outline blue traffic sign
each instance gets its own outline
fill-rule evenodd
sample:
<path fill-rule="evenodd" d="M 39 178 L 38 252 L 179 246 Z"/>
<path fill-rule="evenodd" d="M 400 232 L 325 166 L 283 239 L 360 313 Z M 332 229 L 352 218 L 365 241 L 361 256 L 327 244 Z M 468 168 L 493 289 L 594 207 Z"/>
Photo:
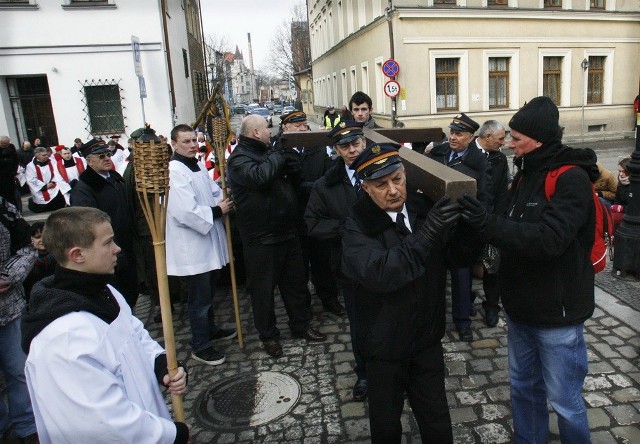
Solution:
<path fill-rule="evenodd" d="M 385 76 L 392 78 L 397 76 L 399 72 L 399 65 L 395 60 L 392 59 L 386 60 L 382 66 L 382 70 Z"/>

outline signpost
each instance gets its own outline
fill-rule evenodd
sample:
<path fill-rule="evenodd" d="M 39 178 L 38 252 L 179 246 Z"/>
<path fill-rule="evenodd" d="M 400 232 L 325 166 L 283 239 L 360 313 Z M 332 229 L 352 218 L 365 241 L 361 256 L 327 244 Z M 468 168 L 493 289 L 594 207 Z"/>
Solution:
<path fill-rule="evenodd" d="M 400 86 L 398 82 L 394 80 L 390 80 L 385 83 L 384 88 L 384 93 L 389 97 L 393 99 L 394 98 L 399 94 L 401 90 Z"/>
<path fill-rule="evenodd" d="M 392 125 L 396 127 L 396 96 L 400 93 L 401 89 L 399 83 L 395 79 L 399 72 L 400 68 L 398 62 L 393 59 L 388 59 L 383 63 L 382 68 L 383 74 L 391 79 L 385 83 L 383 88 L 385 95 L 391 98 L 392 118 Z M 405 105 L 403 101 L 403 110 L 405 109 Z"/>

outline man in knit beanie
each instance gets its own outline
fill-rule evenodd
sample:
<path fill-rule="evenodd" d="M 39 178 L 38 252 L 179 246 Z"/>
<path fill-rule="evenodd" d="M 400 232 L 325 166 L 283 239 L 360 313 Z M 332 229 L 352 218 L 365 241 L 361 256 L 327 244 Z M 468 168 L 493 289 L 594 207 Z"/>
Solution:
<path fill-rule="evenodd" d="M 548 442 L 549 419 L 547 399 L 556 412 L 561 442 L 590 442 L 589 424 L 581 391 L 588 368 L 586 347 L 583 335 L 584 323 L 594 312 L 594 269 L 590 259 L 595 225 L 593 194 L 590 180 L 597 171 L 594 152 L 589 149 L 573 149 L 562 145 L 558 108 L 548 97 L 536 97 L 523 106 L 510 120 L 511 138 L 509 145 L 514 151 L 519 170 L 510 189 L 505 214 L 488 214 L 480 202 L 468 195 L 460 199 L 463 219 L 487 241 L 500 249 L 501 257 L 498 279 L 508 327 L 509 371 L 515 442 Z M 544 187 L 547 174 L 558 174 L 553 196 L 547 199 Z M 555 170 L 564 165 L 575 166 L 559 174 Z"/>

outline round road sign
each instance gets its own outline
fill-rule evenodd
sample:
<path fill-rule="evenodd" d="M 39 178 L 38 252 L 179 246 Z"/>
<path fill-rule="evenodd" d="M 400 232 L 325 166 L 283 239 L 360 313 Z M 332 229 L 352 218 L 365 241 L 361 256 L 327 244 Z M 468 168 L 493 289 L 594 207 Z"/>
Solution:
<path fill-rule="evenodd" d="M 401 88 L 398 82 L 394 80 L 390 80 L 385 83 L 384 88 L 384 92 L 388 97 L 393 98 L 397 96 L 400 92 Z"/>
<path fill-rule="evenodd" d="M 383 63 L 382 68 L 382 69 L 385 76 L 392 78 L 397 76 L 399 72 L 399 65 L 395 60 L 391 59 L 388 60 Z"/>

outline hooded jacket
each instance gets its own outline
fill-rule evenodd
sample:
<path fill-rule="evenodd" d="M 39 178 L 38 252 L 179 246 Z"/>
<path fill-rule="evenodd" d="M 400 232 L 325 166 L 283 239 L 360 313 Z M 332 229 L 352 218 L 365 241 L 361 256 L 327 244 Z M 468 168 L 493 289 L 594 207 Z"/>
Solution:
<path fill-rule="evenodd" d="M 506 312 L 511 319 L 517 322 L 550 327 L 577 324 L 589 318 L 594 311 L 594 270 L 590 260 L 590 254 L 594 240 L 595 217 L 591 183 L 598 175 L 595 153 L 589 149 L 574 149 L 564 146 L 559 142 L 551 142 L 515 160 L 519 170 L 514 180 L 508 196 L 508 204 L 504 214 L 490 216 L 484 233 L 485 239 L 501 249 L 501 266 L 499 272 L 501 295 Z M 545 196 L 544 185 L 547 172 L 566 164 L 578 165 L 559 176 L 556 183 L 556 191 L 549 202 Z"/>

